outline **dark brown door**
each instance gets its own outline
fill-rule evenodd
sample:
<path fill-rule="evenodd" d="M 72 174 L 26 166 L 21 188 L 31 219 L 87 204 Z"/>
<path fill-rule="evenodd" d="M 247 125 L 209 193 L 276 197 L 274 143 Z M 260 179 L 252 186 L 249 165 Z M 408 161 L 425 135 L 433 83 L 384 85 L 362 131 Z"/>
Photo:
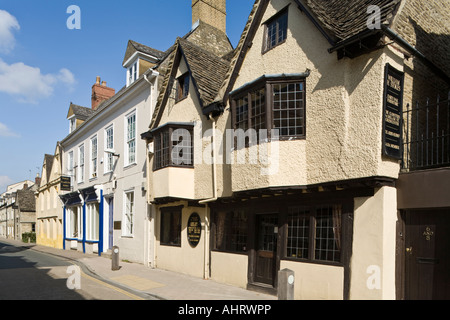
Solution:
<path fill-rule="evenodd" d="M 406 231 L 405 237 L 406 253 L 406 257 L 405 261 L 406 267 L 406 280 L 405 284 L 406 294 L 406 299 L 411 300 L 445 300 L 450 299 L 450 221 L 450 210 L 418 210 L 408 212 L 405 217 Z"/>
<path fill-rule="evenodd" d="M 255 269 L 255 274 L 254 281 L 274 286 L 276 275 L 276 254 L 277 248 L 278 226 L 278 215 L 272 214 L 262 214 L 260 215 L 256 215 L 256 246 Z"/>

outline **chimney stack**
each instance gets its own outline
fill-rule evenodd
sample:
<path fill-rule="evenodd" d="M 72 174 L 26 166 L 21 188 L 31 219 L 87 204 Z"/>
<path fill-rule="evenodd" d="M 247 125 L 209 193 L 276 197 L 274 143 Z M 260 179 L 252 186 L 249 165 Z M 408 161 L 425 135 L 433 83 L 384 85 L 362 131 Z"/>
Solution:
<path fill-rule="evenodd" d="M 101 82 L 101 79 L 98 75 L 96 78 L 96 82 L 92 87 L 92 96 L 91 100 L 92 104 L 92 110 L 96 110 L 101 103 L 109 99 L 115 95 L 115 90 L 106 86 L 106 82 L 105 81 Z"/>
<path fill-rule="evenodd" d="M 192 25 L 196 24 L 200 20 L 226 33 L 226 0 L 192 0 Z"/>
<path fill-rule="evenodd" d="M 40 186 L 41 181 L 41 177 L 40 179 L 39 174 L 37 174 L 35 178 L 35 182 L 36 186 Z"/>

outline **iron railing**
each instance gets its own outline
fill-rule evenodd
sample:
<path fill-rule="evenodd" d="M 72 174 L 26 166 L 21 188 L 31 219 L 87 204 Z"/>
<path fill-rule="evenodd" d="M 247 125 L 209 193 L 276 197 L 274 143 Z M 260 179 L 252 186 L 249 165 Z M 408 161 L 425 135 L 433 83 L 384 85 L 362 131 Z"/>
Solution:
<path fill-rule="evenodd" d="M 435 102 L 431 102 L 428 98 L 424 104 L 417 102 L 413 108 L 408 104 L 403 113 L 403 154 L 402 169 L 405 171 L 410 171 L 450 166 L 450 92 L 444 101 L 438 96 Z"/>

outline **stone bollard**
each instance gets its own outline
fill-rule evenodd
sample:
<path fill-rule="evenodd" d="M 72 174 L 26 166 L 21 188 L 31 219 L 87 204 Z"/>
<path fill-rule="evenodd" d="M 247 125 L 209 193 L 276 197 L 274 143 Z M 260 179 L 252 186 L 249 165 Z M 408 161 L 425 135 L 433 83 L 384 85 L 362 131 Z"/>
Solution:
<path fill-rule="evenodd" d="M 119 270 L 120 268 L 119 261 L 119 247 L 115 246 L 112 249 L 112 257 L 111 255 L 112 261 L 112 270 L 115 271 Z"/>
<path fill-rule="evenodd" d="M 288 269 L 284 269 L 278 272 L 278 300 L 294 300 L 294 286 L 295 276 L 294 271 Z"/>

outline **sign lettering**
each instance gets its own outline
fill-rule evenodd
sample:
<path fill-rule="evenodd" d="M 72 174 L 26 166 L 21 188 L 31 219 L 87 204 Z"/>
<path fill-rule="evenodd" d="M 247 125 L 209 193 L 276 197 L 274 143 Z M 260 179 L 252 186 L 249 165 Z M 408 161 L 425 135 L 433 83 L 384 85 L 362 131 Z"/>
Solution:
<path fill-rule="evenodd" d="M 194 248 L 197 246 L 200 240 L 201 236 L 201 231 L 202 229 L 200 216 L 196 213 L 192 213 L 188 220 L 187 229 L 188 241 L 190 245 Z"/>
<path fill-rule="evenodd" d="M 383 118 L 383 154 L 396 159 L 402 159 L 402 121 L 401 117 L 403 105 L 404 73 L 397 70 L 388 64 L 387 63 L 385 71 L 384 107 Z"/>

